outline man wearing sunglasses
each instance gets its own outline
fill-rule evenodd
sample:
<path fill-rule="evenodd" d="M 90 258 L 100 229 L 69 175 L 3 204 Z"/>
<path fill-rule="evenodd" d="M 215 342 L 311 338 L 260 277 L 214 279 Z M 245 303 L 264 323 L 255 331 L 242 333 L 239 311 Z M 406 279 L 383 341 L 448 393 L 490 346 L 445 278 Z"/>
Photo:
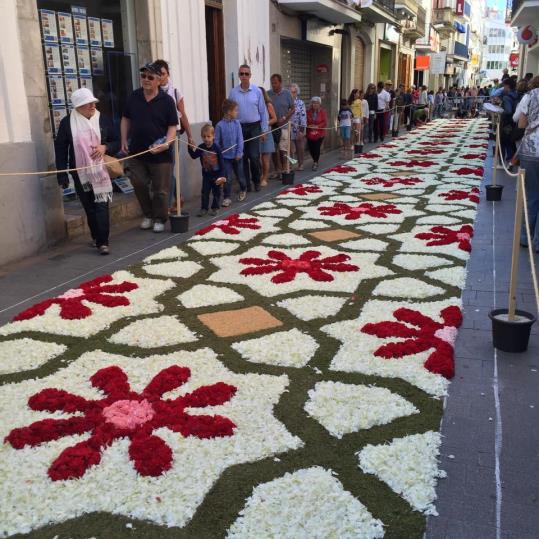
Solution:
<path fill-rule="evenodd" d="M 154 232 L 163 232 L 165 223 L 168 217 L 168 206 L 169 188 L 172 165 L 172 144 L 175 139 L 178 120 L 175 103 L 172 97 L 160 89 L 161 80 L 160 69 L 151 62 L 140 68 L 141 88 L 135 90 L 128 100 L 121 121 L 121 146 L 123 153 L 136 154 L 150 150 L 150 152 L 133 158 L 128 161 L 129 175 L 144 216 L 140 229 L 153 229 Z"/>
<path fill-rule="evenodd" d="M 260 156 L 260 139 L 264 140 L 267 135 L 257 138 L 268 130 L 268 114 L 262 93 L 258 87 L 250 82 L 251 74 L 250 66 L 244 64 L 239 67 L 239 74 L 240 84 L 231 90 L 229 98 L 238 104 L 238 119 L 241 124 L 244 141 L 244 152 L 243 163 L 245 175 L 247 182 L 247 191 L 251 190 L 251 179 L 256 191 L 260 190 L 261 173 Z"/>

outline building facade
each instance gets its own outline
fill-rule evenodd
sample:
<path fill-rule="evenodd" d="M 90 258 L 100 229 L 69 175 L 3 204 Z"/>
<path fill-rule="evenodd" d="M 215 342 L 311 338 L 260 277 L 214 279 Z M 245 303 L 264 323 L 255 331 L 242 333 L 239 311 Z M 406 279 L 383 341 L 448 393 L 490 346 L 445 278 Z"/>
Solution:
<path fill-rule="evenodd" d="M 512 4 L 507 16 L 507 20 L 510 21 L 511 26 L 518 30 L 525 28 L 531 32 L 536 36 L 539 34 L 539 0 L 512 0 Z M 539 40 L 532 38 L 531 42 L 520 44 L 519 48 L 517 73 L 520 79 L 527 73 L 539 74 Z"/>
<path fill-rule="evenodd" d="M 505 21 L 505 12 L 500 11 L 495 8 L 487 8 L 484 23 L 484 45 L 481 71 L 485 81 L 491 82 L 495 79 L 501 79 L 504 68 L 510 70 L 509 59 L 513 46 L 513 32 L 511 28 Z"/>

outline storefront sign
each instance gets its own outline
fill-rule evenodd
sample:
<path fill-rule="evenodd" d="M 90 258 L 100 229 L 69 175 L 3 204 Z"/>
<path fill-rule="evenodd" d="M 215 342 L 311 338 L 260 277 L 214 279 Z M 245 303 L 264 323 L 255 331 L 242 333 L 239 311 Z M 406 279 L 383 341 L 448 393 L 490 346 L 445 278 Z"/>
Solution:
<path fill-rule="evenodd" d="M 103 46 L 107 48 L 114 48 L 114 40 L 113 21 L 108 19 L 102 19 L 101 22 L 102 30 Z"/>
<path fill-rule="evenodd" d="M 101 22 L 99 18 L 92 17 L 88 17 L 88 23 L 89 37 L 90 45 L 93 47 L 101 47 L 102 43 L 101 34 Z"/>
<path fill-rule="evenodd" d="M 399 41 L 399 34 L 394 26 L 391 25 L 386 23 L 385 26 L 385 35 L 384 39 L 387 41 L 394 43 L 398 43 Z"/>
<path fill-rule="evenodd" d="M 60 41 L 63 44 L 74 44 L 74 35 L 73 28 L 72 17 L 70 13 L 66 13 L 58 12 L 58 21 Z"/>
<path fill-rule="evenodd" d="M 91 71 L 90 52 L 87 47 L 78 47 L 77 50 L 78 66 L 80 75 L 91 75 Z"/>
<path fill-rule="evenodd" d="M 46 66 L 47 72 L 50 74 L 60 74 L 62 71 L 62 66 L 60 56 L 60 48 L 58 44 L 50 43 L 44 45 L 44 49 Z"/>
<path fill-rule="evenodd" d="M 456 0 L 456 7 L 455 11 L 456 15 L 462 16 L 464 13 L 464 0 Z"/>
<path fill-rule="evenodd" d="M 58 34 L 56 21 L 55 12 L 53 11 L 42 9 L 40 11 L 41 27 L 42 31 L 43 39 L 46 43 L 54 43 L 58 42 Z"/>
<path fill-rule="evenodd" d="M 415 63 L 415 70 L 422 71 L 429 69 L 430 63 L 430 56 L 416 56 Z"/>
<path fill-rule="evenodd" d="M 65 74 L 77 74 L 77 65 L 75 49 L 75 45 L 62 45 L 61 49 L 62 55 L 63 70 Z"/>
<path fill-rule="evenodd" d="M 88 46 L 89 43 L 88 38 L 87 20 L 85 16 L 79 15 L 73 15 L 74 28 L 76 44 L 79 46 Z"/>
<path fill-rule="evenodd" d="M 50 97 L 51 104 L 54 106 L 65 105 L 66 99 L 64 88 L 64 82 L 61 76 L 56 75 L 54 76 L 49 76 L 48 78 Z"/>
<path fill-rule="evenodd" d="M 447 53 L 445 52 L 432 53 L 430 57 L 431 61 L 430 68 L 430 73 L 434 75 L 444 74 L 446 65 L 446 57 Z"/>
<path fill-rule="evenodd" d="M 538 40 L 537 31 L 532 25 L 528 25 L 523 27 L 518 28 L 517 35 L 517 39 L 520 44 L 530 45 L 535 43 Z"/>

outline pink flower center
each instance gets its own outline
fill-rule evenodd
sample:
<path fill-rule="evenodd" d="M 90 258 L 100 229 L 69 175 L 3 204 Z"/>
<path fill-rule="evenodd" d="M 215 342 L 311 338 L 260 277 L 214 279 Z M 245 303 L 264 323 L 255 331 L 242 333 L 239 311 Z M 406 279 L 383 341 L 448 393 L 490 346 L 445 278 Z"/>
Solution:
<path fill-rule="evenodd" d="M 458 232 L 457 237 L 460 241 L 465 241 L 463 240 L 469 241 L 471 237 L 471 235 L 467 233 L 459 233 Z"/>
<path fill-rule="evenodd" d="M 366 213 L 366 212 L 370 211 L 370 208 L 360 207 L 355 207 L 350 209 L 351 213 L 358 214 Z"/>
<path fill-rule="evenodd" d="M 285 269 L 308 270 L 311 266 L 311 262 L 310 261 L 298 260 L 286 260 L 281 263 L 282 268 Z"/>
<path fill-rule="evenodd" d="M 71 289 L 67 291 L 58 298 L 61 299 L 71 299 L 81 297 L 85 295 L 85 291 L 79 288 L 80 289 Z"/>
<path fill-rule="evenodd" d="M 458 331 L 456 327 L 450 326 L 445 326 L 435 332 L 434 336 L 452 345 L 455 341 Z"/>
<path fill-rule="evenodd" d="M 229 221 L 225 219 L 226 220 L 220 220 L 213 223 L 215 227 L 216 226 L 217 227 L 225 225 L 229 225 Z"/>
<path fill-rule="evenodd" d="M 104 409 L 102 413 L 106 421 L 112 424 L 119 429 L 123 429 L 132 430 L 145 423 L 151 420 L 155 414 L 153 407 L 147 400 L 138 401 L 132 400 L 119 400 Z"/>

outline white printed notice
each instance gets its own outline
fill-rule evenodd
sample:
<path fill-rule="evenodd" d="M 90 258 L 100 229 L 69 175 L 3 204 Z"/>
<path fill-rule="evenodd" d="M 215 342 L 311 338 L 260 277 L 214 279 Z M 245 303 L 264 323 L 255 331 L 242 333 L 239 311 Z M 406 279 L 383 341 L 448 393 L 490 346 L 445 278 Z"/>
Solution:
<path fill-rule="evenodd" d="M 92 78 L 87 76 L 88 77 L 80 77 L 80 88 L 86 88 L 93 92 L 93 85 Z"/>
<path fill-rule="evenodd" d="M 50 96 L 52 106 L 66 105 L 66 98 L 64 90 L 64 85 L 63 78 L 57 75 L 53 75 L 48 77 Z"/>
<path fill-rule="evenodd" d="M 94 75 L 102 75 L 104 72 L 103 56 L 103 52 L 101 48 L 91 48 L 90 52 L 91 54 L 91 59 L 92 71 Z"/>
<path fill-rule="evenodd" d="M 87 47 L 77 47 L 78 66 L 80 75 L 91 75 L 91 69 L 90 52 Z"/>
<path fill-rule="evenodd" d="M 58 12 L 58 22 L 60 41 L 63 44 L 74 44 L 74 35 L 73 28 L 72 17 L 70 13 Z"/>
<path fill-rule="evenodd" d="M 79 83 L 78 79 L 76 75 L 69 75 L 65 77 L 65 83 L 66 97 L 67 101 L 71 106 L 71 94 L 76 90 L 79 88 Z"/>
<path fill-rule="evenodd" d="M 42 9 L 40 12 L 41 25 L 43 37 L 44 42 L 49 43 L 51 42 L 54 43 L 58 42 L 58 35 L 55 12 L 54 11 Z"/>
<path fill-rule="evenodd" d="M 52 113 L 54 132 L 55 136 L 57 134 L 61 120 L 67 115 L 67 111 L 65 107 L 53 107 L 52 109 Z"/>
<path fill-rule="evenodd" d="M 88 35 L 87 20 L 85 16 L 73 14 L 73 18 L 74 28 L 76 44 L 79 46 L 88 46 Z"/>
<path fill-rule="evenodd" d="M 45 61 L 47 72 L 50 74 L 60 74 L 62 71 L 62 66 L 60 56 L 60 48 L 58 44 L 52 43 L 45 43 L 44 46 Z"/>
<path fill-rule="evenodd" d="M 77 63 L 75 49 L 75 45 L 62 45 L 61 49 L 63 66 L 65 74 L 77 74 Z"/>
<path fill-rule="evenodd" d="M 114 39 L 113 20 L 103 19 L 101 21 L 102 30 L 103 46 L 107 48 L 114 48 Z"/>
<path fill-rule="evenodd" d="M 101 47 L 102 43 L 101 34 L 101 26 L 99 18 L 92 17 L 88 17 L 88 25 L 90 46 L 95 47 Z"/>

